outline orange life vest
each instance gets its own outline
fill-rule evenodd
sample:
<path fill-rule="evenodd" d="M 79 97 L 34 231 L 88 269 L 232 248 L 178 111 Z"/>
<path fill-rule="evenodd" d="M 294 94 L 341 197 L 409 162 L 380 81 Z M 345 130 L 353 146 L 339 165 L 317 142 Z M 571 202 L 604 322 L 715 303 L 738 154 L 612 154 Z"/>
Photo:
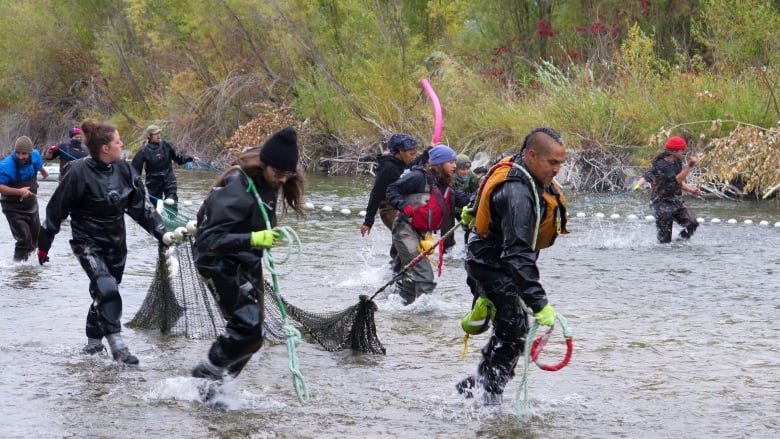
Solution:
<path fill-rule="evenodd" d="M 536 190 L 536 186 L 529 172 L 521 166 L 513 162 L 513 156 L 507 156 L 489 170 L 482 183 L 477 193 L 475 225 L 477 233 L 484 238 L 486 238 L 491 217 L 489 204 L 492 193 L 497 187 L 505 182 L 512 168 L 517 168 L 526 175 L 526 182 L 531 187 L 534 198 L 534 204 L 536 208 L 534 213 L 536 221 L 534 235 L 531 240 L 533 250 L 539 250 L 552 246 L 558 235 L 570 233 L 566 230 L 567 214 L 565 203 L 565 198 L 559 185 L 555 181 L 540 194 L 545 202 L 546 207 L 542 221 L 540 219 L 541 209 L 539 195 Z"/>

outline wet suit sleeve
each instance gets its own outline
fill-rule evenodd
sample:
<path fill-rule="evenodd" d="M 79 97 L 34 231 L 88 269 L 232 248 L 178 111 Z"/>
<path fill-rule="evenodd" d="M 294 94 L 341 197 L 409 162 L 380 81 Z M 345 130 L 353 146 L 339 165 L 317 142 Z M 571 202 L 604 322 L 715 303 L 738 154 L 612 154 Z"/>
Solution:
<path fill-rule="evenodd" d="M 251 250 L 250 235 L 252 230 L 251 217 L 258 208 L 252 195 L 246 192 L 247 187 L 242 178 L 235 173 L 228 176 L 225 180 L 225 186 L 214 188 L 208 196 L 199 215 L 201 219 L 196 240 L 198 248 L 205 252 L 223 254 Z"/>
<path fill-rule="evenodd" d="M 140 178 L 126 162 L 122 161 L 115 165 L 120 166 L 127 167 L 121 171 L 127 173 L 129 181 L 133 189 L 127 204 L 126 213 L 157 240 L 161 241 L 166 230 L 160 215 L 154 208 L 147 197 L 142 183 Z"/>
<path fill-rule="evenodd" d="M 78 181 L 78 177 L 83 171 L 84 163 L 79 163 L 78 165 L 74 162 L 70 171 L 66 174 L 53 193 L 48 202 L 46 210 L 46 218 L 41 227 L 38 242 L 38 249 L 49 252 L 54 238 L 60 230 L 61 224 L 70 214 L 73 208 L 77 205 L 82 191 L 81 182 Z"/>
<path fill-rule="evenodd" d="M 458 188 L 454 185 L 451 186 L 452 194 L 453 208 L 461 208 L 467 205 L 470 199 L 470 195 L 464 191 Z"/>
<path fill-rule="evenodd" d="M 134 157 L 132 161 L 132 166 L 138 176 L 142 175 L 144 166 L 145 156 L 146 144 L 140 148 Z"/>
<path fill-rule="evenodd" d="M 530 190 L 523 182 L 508 182 L 500 187 L 492 196 L 491 209 L 492 220 L 500 229 L 499 234 L 503 237 L 501 259 L 509 269 L 509 273 L 520 291 L 520 298 L 536 313 L 547 304 L 547 295 L 540 282 L 538 267 L 536 263 L 538 252 L 531 248 L 532 236 L 534 231 L 535 217 L 531 214 L 535 208 Z"/>
<path fill-rule="evenodd" d="M 185 163 L 194 161 L 193 157 L 187 154 L 179 153 L 173 146 L 173 145 L 167 142 L 164 142 L 168 149 L 169 147 L 171 160 L 175 162 L 180 165 L 184 165 Z"/>
<path fill-rule="evenodd" d="M 376 176 L 375 183 L 371 191 L 363 224 L 370 227 L 374 224 L 376 214 L 380 204 L 386 197 L 387 188 L 392 182 L 398 179 L 399 175 L 398 171 L 391 166 L 384 166 L 380 167 Z"/>

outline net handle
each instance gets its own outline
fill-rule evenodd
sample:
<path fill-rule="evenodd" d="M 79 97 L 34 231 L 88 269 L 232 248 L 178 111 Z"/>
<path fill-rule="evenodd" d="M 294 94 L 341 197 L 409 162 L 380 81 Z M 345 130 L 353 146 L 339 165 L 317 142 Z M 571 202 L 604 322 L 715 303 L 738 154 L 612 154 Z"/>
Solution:
<path fill-rule="evenodd" d="M 377 290 L 374 294 L 370 296 L 368 300 L 372 300 L 380 293 L 388 287 L 406 275 L 410 269 L 420 262 L 423 259 L 435 251 L 443 241 L 457 230 L 462 225 L 458 221 L 452 228 L 442 235 L 440 237 L 438 241 L 429 248 L 414 258 L 397 274 L 389 281 Z"/>

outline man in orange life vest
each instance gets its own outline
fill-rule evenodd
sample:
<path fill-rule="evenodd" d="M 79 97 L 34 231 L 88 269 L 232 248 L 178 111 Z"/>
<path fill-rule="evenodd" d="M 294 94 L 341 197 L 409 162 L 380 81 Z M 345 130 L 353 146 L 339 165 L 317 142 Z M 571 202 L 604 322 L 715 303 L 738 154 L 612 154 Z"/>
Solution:
<path fill-rule="evenodd" d="M 474 208 L 466 208 L 461 220 L 474 228 L 467 246 L 466 262 L 467 280 L 475 297 L 484 296 L 492 302 L 496 310 L 491 337 L 481 351 L 482 357 L 475 376 L 469 376 L 456 385 L 458 392 L 472 398 L 475 387 L 480 386 L 484 390 L 483 399 L 486 405 L 500 404 L 504 387 L 514 375 L 514 369 L 524 349 L 525 339 L 529 330 L 528 319 L 520 300 L 532 311 L 540 325 L 553 326 L 555 313 L 541 284 L 536 262 L 540 249 L 551 246 L 557 235 L 565 233 L 566 213 L 562 194 L 554 179 L 565 159 L 565 146 L 560 134 L 549 127 L 536 128 L 526 137 L 520 154 L 503 157 L 486 176 L 486 181 L 477 195 Z"/>
<path fill-rule="evenodd" d="M 456 153 L 446 145 L 437 145 L 429 150 L 427 164 L 423 166 L 416 166 L 404 172 L 399 179 L 389 185 L 386 192 L 387 201 L 400 212 L 393 225 L 392 240 L 400 261 L 404 266 L 408 264 L 419 254 L 427 250 L 433 243 L 432 233 L 441 230 L 454 207 L 464 207 L 468 201 L 468 196 L 453 186 L 456 163 Z M 408 277 L 399 283 L 398 292 L 406 306 L 422 295 L 432 293 L 435 287 L 432 264 L 425 257 L 410 269 Z"/>

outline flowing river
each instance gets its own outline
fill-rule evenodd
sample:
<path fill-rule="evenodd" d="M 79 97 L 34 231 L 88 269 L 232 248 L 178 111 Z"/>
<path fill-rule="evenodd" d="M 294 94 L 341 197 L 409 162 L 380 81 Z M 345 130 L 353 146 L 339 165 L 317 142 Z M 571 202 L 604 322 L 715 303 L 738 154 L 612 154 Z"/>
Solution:
<path fill-rule="evenodd" d="M 566 317 L 573 332 L 574 352 L 569 366 L 552 373 L 531 365 L 527 390 L 532 418 L 527 421 L 518 415 L 515 403 L 523 374 L 522 359 L 499 407 L 485 407 L 457 395 L 453 384 L 475 369 L 486 334 L 471 337 L 467 358 L 460 359 L 464 338 L 458 322 L 472 302 L 465 282 L 463 237 L 458 231 L 456 247 L 446 256 L 435 294 L 404 308 L 392 292 L 377 296 L 376 325 L 387 355 L 370 355 L 346 351 L 331 353 L 308 341 L 297 346 L 298 362 L 312 397 L 308 405 L 299 405 L 293 386 L 285 346 L 265 344 L 239 377 L 225 388 L 226 412 L 203 407 L 189 370 L 206 354 L 211 341 L 161 335 L 157 330 L 122 330 L 129 348 L 142 360 L 139 367 L 120 367 L 106 356 L 83 356 L 85 318 L 90 302 L 87 279 L 69 248 L 70 230 L 67 221 L 53 243 L 49 264 L 12 263 L 13 243 L 6 220 L 0 221 L 0 421 L 0 438 L 356 438 L 601 438 L 712 437 L 773 438 L 780 432 L 780 299 L 777 276 L 780 271 L 780 211 L 775 203 L 688 200 L 689 208 L 704 221 L 691 241 L 657 245 L 646 192 L 609 196 L 569 194 L 571 231 L 538 259 L 543 283 L 554 308 Z M 360 294 L 372 294 L 390 278 L 387 262 L 390 234 L 379 221 L 370 237 L 360 237 L 359 228 L 373 178 L 367 177 L 331 177 L 308 174 L 306 200 L 315 206 L 305 217 L 282 216 L 279 223 L 294 228 L 303 243 L 300 264 L 279 282 L 282 294 L 293 304 L 308 311 L 339 311 L 355 304 Z M 121 291 L 124 302 L 123 323 L 131 320 L 144 300 L 156 267 L 156 241 L 127 217 L 129 256 Z M 213 171 L 179 171 L 180 199 L 199 205 L 216 175 Z M 543 354 L 547 362 L 558 362 L 565 350 L 559 327 Z M 40 183 L 41 217 L 57 182 Z"/>

